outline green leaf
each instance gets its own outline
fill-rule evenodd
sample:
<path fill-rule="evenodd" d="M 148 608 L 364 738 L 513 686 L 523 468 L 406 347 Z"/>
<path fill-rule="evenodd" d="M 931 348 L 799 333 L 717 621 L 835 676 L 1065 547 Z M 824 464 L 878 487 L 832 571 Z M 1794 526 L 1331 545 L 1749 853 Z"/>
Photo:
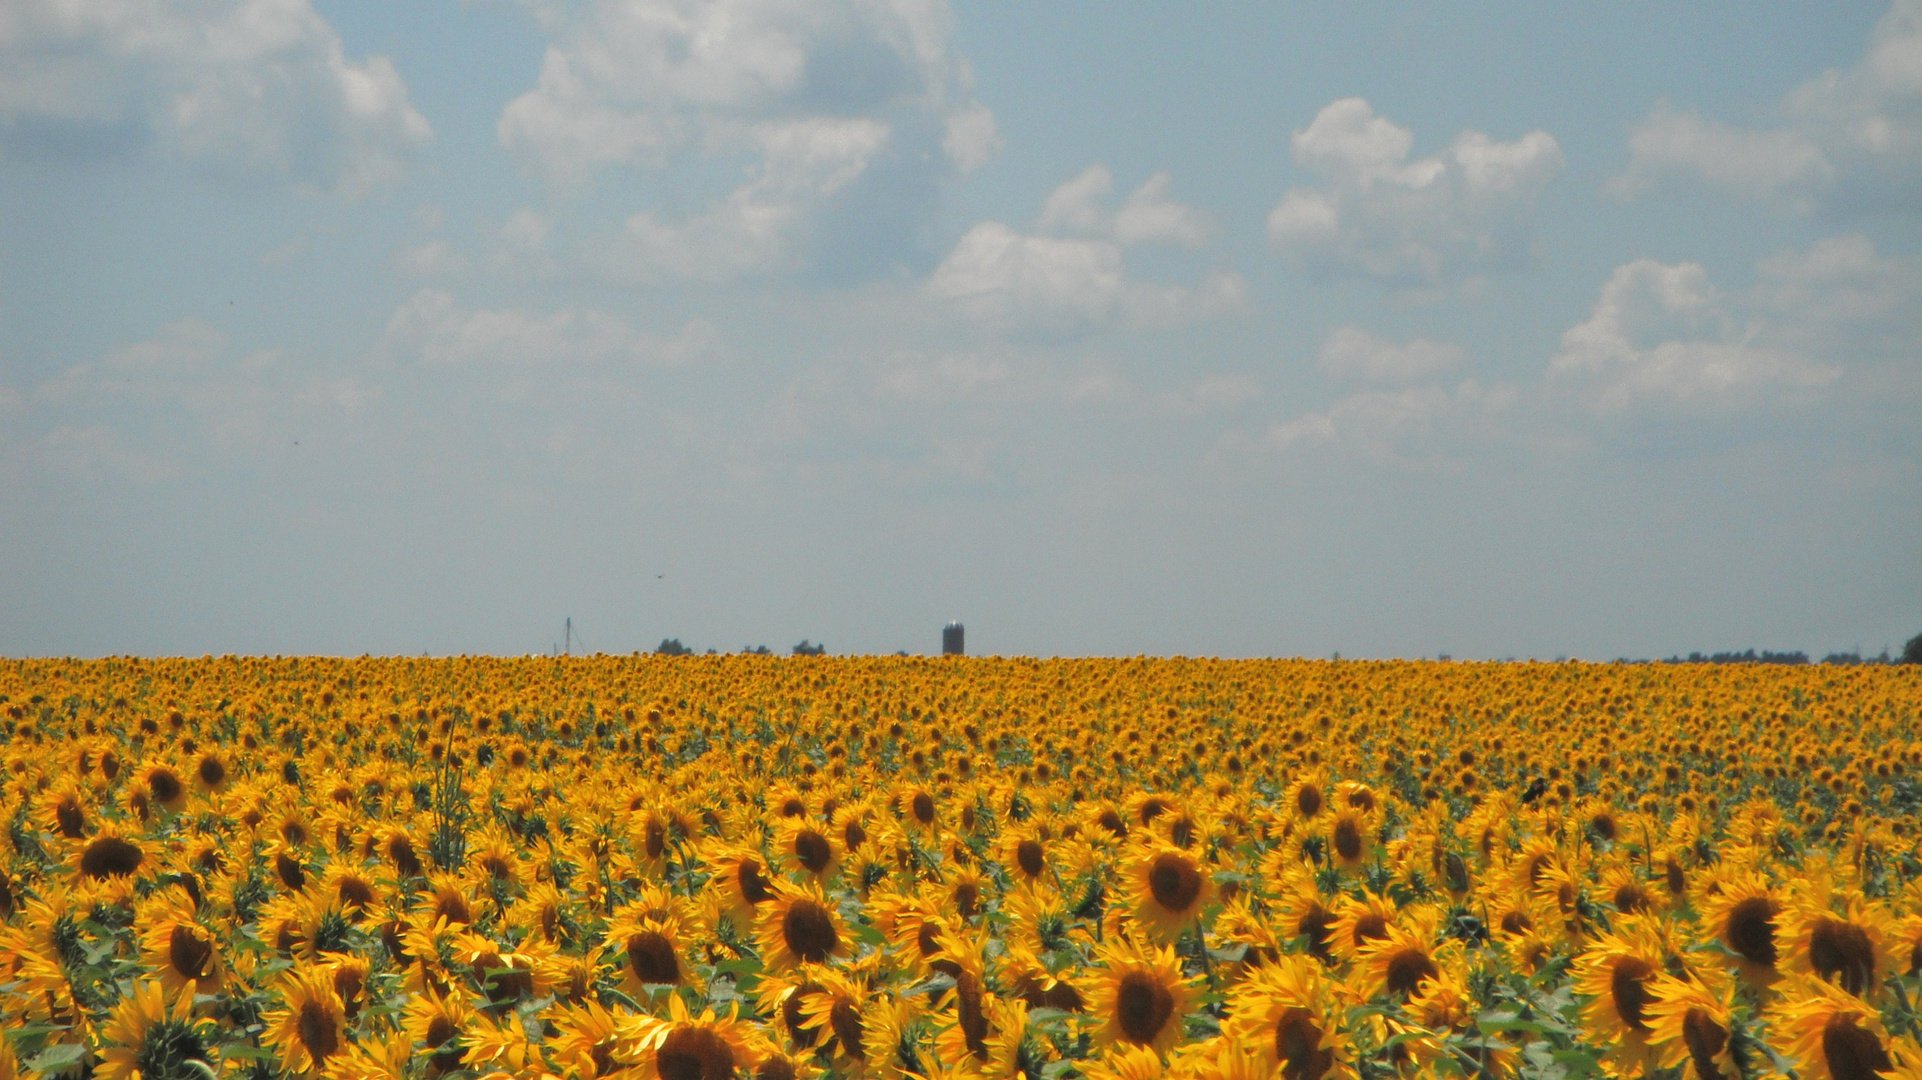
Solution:
<path fill-rule="evenodd" d="M 84 1059 L 88 1052 L 84 1045 L 74 1044 L 62 1044 L 47 1049 L 25 1064 L 29 1070 L 42 1073 L 61 1071 L 76 1065 Z"/>

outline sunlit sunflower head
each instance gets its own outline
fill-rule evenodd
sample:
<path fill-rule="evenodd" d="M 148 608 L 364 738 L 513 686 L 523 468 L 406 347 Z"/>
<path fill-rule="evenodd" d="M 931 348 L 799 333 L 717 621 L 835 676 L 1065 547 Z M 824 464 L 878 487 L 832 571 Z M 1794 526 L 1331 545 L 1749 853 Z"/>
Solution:
<path fill-rule="evenodd" d="M 160 761 L 147 766 L 140 771 L 135 782 L 146 794 L 153 804 L 163 807 L 170 812 L 177 813 L 184 809 L 188 801 L 189 791 L 187 784 L 172 766 Z"/>
<path fill-rule="evenodd" d="M 624 1069 L 614 1056 L 621 1045 L 617 1019 L 597 1002 L 585 1001 L 578 1004 L 559 1004 L 546 1014 L 546 1022 L 552 1025 L 554 1033 L 549 1041 L 549 1056 L 564 1072 L 588 1079 L 610 1076 Z"/>
<path fill-rule="evenodd" d="M 1022 826 L 1004 830 L 999 845 L 999 858 L 1011 881 L 1019 885 L 1032 886 L 1043 882 L 1050 874 L 1048 840 L 1037 827 Z"/>
<path fill-rule="evenodd" d="M 1778 933 L 1784 908 L 1777 894 L 1759 874 L 1725 878 L 1713 897 L 1704 896 L 1699 903 L 1700 926 L 1733 955 L 1745 981 L 1758 988 L 1772 984 L 1778 977 L 1778 963 L 1781 958 Z"/>
<path fill-rule="evenodd" d="M 818 887 L 811 885 L 781 885 L 776 888 L 775 895 L 761 910 L 755 925 L 755 934 L 766 966 L 772 971 L 789 971 L 803 963 L 822 964 L 834 957 L 849 955 L 850 939 L 833 904 Z"/>
<path fill-rule="evenodd" d="M 1643 933 L 1601 935 L 1575 962 L 1573 986 L 1576 992 L 1593 998 L 1582 1013 L 1597 1042 L 1605 1044 L 1608 1057 L 1624 1070 L 1650 1066 L 1654 1056 L 1648 1045 L 1650 1010 L 1655 1001 L 1654 982 L 1662 970 L 1663 950 Z"/>
<path fill-rule="evenodd" d="M 113 1010 L 101 1033 L 107 1045 L 101 1050 L 101 1064 L 95 1075 L 111 1080 L 188 1080 L 206 1075 L 214 1060 L 212 1023 L 193 1019 L 193 991 L 168 992 L 159 981 L 140 982 Z"/>
<path fill-rule="evenodd" d="M 402 1029 L 414 1042 L 423 1044 L 428 1054 L 430 1071 L 437 1075 L 460 1067 L 464 1052 L 459 1039 L 472 1023 L 475 1013 L 458 994 L 443 995 L 429 990 L 409 998 L 402 1017 Z"/>
<path fill-rule="evenodd" d="M 1773 1011 L 1777 1021 L 1771 1027 L 1786 1036 L 1787 1054 L 1800 1065 L 1800 1074 L 1813 1080 L 1875 1080 L 1895 1066 L 1888 1052 L 1889 1043 L 1878 1012 L 1857 997 L 1827 982 L 1798 975 L 1789 980 L 1782 999 Z"/>
<path fill-rule="evenodd" d="M 1318 772 L 1300 774 L 1289 784 L 1281 800 L 1283 811 L 1294 824 L 1295 832 L 1312 831 L 1315 821 L 1331 806 L 1326 778 Z"/>
<path fill-rule="evenodd" d="M 214 994 L 222 984 L 223 970 L 218 942 L 214 934 L 194 919 L 191 909 L 170 911 L 163 917 L 155 919 L 141 935 L 142 959 L 149 970 L 157 973 L 166 992 L 173 995 L 185 987 L 193 993 Z"/>
<path fill-rule="evenodd" d="M 681 921 L 672 910 L 653 909 L 645 912 L 626 911 L 609 925 L 605 947 L 610 955 L 619 954 L 624 989 L 637 1000 L 641 1000 L 653 986 L 681 986 L 689 980 L 690 968 Z"/>
<path fill-rule="evenodd" d="M 1157 1080 L 1164 1075 L 1165 1067 L 1161 1057 L 1152 1048 L 1123 1042 L 1109 1045 L 1099 1056 L 1079 1062 L 1076 1068 L 1089 1080 Z"/>
<path fill-rule="evenodd" d="M 78 784 L 61 783 L 40 794 L 38 823 L 49 832 L 68 840 L 82 840 L 88 835 L 94 820 L 87 794 Z"/>
<path fill-rule="evenodd" d="M 791 871 L 804 874 L 816 881 L 825 881 L 839 870 L 844 852 L 828 825 L 802 817 L 781 818 L 774 828 L 775 847 L 784 866 Z"/>
<path fill-rule="evenodd" d="M 1670 1069 L 1687 1063 L 1686 1074 L 1698 1080 L 1730 1080 L 1742 1074 L 1733 1056 L 1736 1027 L 1732 982 L 1726 974 L 1719 977 L 1719 990 L 1692 979 L 1679 979 L 1665 973 L 1657 977 L 1652 990 L 1654 1001 L 1645 1011 L 1650 1028 L 1648 1040 L 1658 1050 L 1660 1066 Z"/>
<path fill-rule="evenodd" d="M 762 907 L 775 899 L 775 881 L 764 857 L 758 852 L 743 848 L 721 847 L 707 853 L 706 862 L 711 875 L 708 887 L 719 892 L 726 902 L 727 911 L 737 927 L 744 929 L 752 926 Z"/>
<path fill-rule="evenodd" d="M 1214 887 L 1210 871 L 1190 853 L 1168 845 L 1156 844 L 1144 847 L 1128 864 L 1124 877 L 1124 885 L 1134 918 L 1156 941 L 1172 941 L 1197 920 L 1205 906 L 1213 899 Z"/>
<path fill-rule="evenodd" d="M 1339 919 L 1328 898 L 1323 897 L 1312 874 L 1299 864 L 1290 864 L 1278 877 L 1271 877 L 1271 891 L 1277 899 L 1270 909 L 1274 912 L 1277 935 L 1285 941 L 1298 941 L 1309 955 L 1325 964 L 1333 964 L 1336 958 L 1333 949 L 1335 929 Z"/>
<path fill-rule="evenodd" d="M 1895 954 L 1890 933 L 1892 922 L 1884 906 L 1855 892 L 1833 893 L 1819 886 L 1815 889 L 1789 891 L 1780 918 L 1778 940 L 1784 948 L 1789 968 L 1835 985 L 1859 998 L 1879 994 L 1888 975 L 1908 959 Z"/>
<path fill-rule="evenodd" d="M 128 880 L 141 875 L 155 866 L 154 858 L 136 835 L 113 824 L 106 824 L 90 840 L 75 845 L 69 859 L 69 865 L 82 879 L 92 881 Z"/>
<path fill-rule="evenodd" d="M 1223 1034 L 1235 1044 L 1259 1055 L 1262 1062 L 1286 1080 L 1317 1080 L 1354 1077 L 1352 1044 L 1338 1022 L 1341 1014 L 1331 986 L 1317 961 L 1299 954 L 1280 957 L 1278 961 L 1255 970 L 1231 992 L 1229 1015 Z"/>
<path fill-rule="evenodd" d="M 1064 977 L 1068 974 L 1065 963 L 1061 969 L 1053 968 L 1026 945 L 1010 946 L 1002 957 L 998 976 L 1000 984 L 1025 1001 L 1032 1008 L 1053 1008 L 1072 1013 L 1084 1012 L 1085 1003 L 1080 990 Z"/>
<path fill-rule="evenodd" d="M 1392 899 L 1365 890 L 1359 898 L 1343 895 L 1336 900 L 1335 921 L 1329 929 L 1330 947 L 1335 956 L 1344 962 L 1352 962 L 1367 943 L 1385 938 L 1401 912 Z"/>
<path fill-rule="evenodd" d="M 331 1058 L 345 1052 L 348 1046 L 346 1007 L 335 989 L 331 971 L 324 967 L 303 967 L 289 972 L 278 985 L 282 1006 L 266 1014 L 266 1039 L 279 1051 L 282 1070 L 299 1075 L 312 1075 L 323 1071 Z"/>
<path fill-rule="evenodd" d="M 646 1015 L 624 1018 L 619 1023 L 620 1059 L 635 1064 L 641 1080 L 731 1080 L 752 1076 L 764 1050 L 749 1025 L 738 1020 L 734 1014 L 719 1016 L 710 1009 L 695 1017 L 679 994 L 670 997 L 670 1016 L 664 1018 Z"/>
<path fill-rule="evenodd" d="M 1182 977 L 1181 965 L 1173 949 L 1124 940 L 1105 944 L 1096 951 L 1101 967 L 1088 973 L 1082 989 L 1097 1046 L 1124 1043 L 1149 1047 L 1164 1056 L 1181 1036 L 1184 1020 L 1196 996 L 1195 979 Z"/>
<path fill-rule="evenodd" d="M 1433 922 L 1408 919 L 1389 927 L 1384 937 L 1371 940 L 1360 948 L 1357 955 L 1357 973 L 1371 998 L 1384 995 L 1398 1002 L 1406 1002 L 1442 975 L 1442 963 L 1429 931 Z"/>
<path fill-rule="evenodd" d="M 1350 871 L 1358 870 L 1371 860 L 1374 847 L 1374 830 L 1372 816 L 1355 807 L 1343 804 L 1335 807 L 1332 813 L 1325 815 L 1325 829 L 1323 836 L 1326 854 L 1337 866 Z"/>

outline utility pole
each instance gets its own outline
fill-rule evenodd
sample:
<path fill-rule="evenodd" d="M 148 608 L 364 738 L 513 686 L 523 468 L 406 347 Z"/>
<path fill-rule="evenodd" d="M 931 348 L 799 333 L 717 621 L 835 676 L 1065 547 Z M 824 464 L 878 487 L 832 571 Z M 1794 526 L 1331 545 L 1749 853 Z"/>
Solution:
<path fill-rule="evenodd" d="M 565 651 L 567 655 L 571 656 L 571 643 L 572 639 L 571 624 L 571 616 L 566 618 L 565 627 Z"/>

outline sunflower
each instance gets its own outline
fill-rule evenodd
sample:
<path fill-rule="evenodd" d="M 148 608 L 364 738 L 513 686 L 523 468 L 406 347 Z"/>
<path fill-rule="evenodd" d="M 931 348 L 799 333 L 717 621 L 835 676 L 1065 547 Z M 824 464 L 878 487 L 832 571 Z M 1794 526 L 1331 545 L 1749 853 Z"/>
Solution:
<path fill-rule="evenodd" d="M 1655 1056 L 1649 1045 L 1649 1009 L 1655 1002 L 1654 983 L 1663 966 L 1663 949 L 1639 926 L 1599 937 L 1575 962 L 1573 986 L 1577 993 L 1588 995 L 1593 999 L 1582 1009 L 1587 1028 L 1596 1041 L 1606 1045 L 1606 1056 L 1627 1072 L 1652 1066 Z"/>
<path fill-rule="evenodd" d="M 1430 982 L 1439 978 L 1442 970 L 1438 952 L 1432 944 L 1435 916 L 1431 908 L 1424 918 L 1411 917 L 1404 923 L 1389 926 L 1383 938 L 1370 940 L 1357 951 L 1357 973 L 1370 998 L 1384 995 L 1404 1003 L 1417 994 Z"/>
<path fill-rule="evenodd" d="M 755 934 L 766 966 L 773 971 L 791 970 L 802 963 L 823 964 L 833 957 L 849 955 L 850 940 L 833 905 L 816 885 L 780 885 L 757 920 Z"/>
<path fill-rule="evenodd" d="M 682 922 L 675 911 L 655 909 L 642 912 L 628 911 L 610 923 L 607 933 L 607 948 L 622 955 L 622 987 L 637 1000 L 642 1000 L 653 986 L 680 986 L 687 982 L 690 969 L 682 931 Z"/>
<path fill-rule="evenodd" d="M 1644 1011 L 1650 1027 L 1648 1041 L 1659 1050 L 1661 1068 L 1673 1068 L 1686 1062 L 1696 1080 L 1717 1080 L 1742 1075 L 1733 1056 L 1735 1026 L 1733 988 L 1727 976 L 1722 976 L 1719 993 L 1699 982 L 1661 974 L 1651 988 L 1655 1001 Z"/>
<path fill-rule="evenodd" d="M 75 846 L 69 865 L 82 878 L 93 880 L 125 879 L 136 875 L 143 867 L 152 865 L 152 858 L 138 839 L 115 824 L 106 824 L 89 842 Z"/>
<path fill-rule="evenodd" d="M 874 1003 L 863 986 L 839 972 L 823 969 L 815 971 L 782 1001 L 782 1025 L 791 1032 L 797 1028 L 814 1034 L 821 1042 L 821 1050 L 830 1054 L 844 1071 L 852 1072 L 863 1068 L 869 1055 L 866 1015 Z M 815 1045 L 794 1036 L 793 1042 L 798 1047 Z M 885 1045 L 877 1039 L 873 1045 L 877 1048 Z"/>
<path fill-rule="evenodd" d="M 280 982 L 279 989 L 284 1005 L 265 1014 L 266 1038 L 280 1053 L 281 1068 L 288 1072 L 305 1075 L 322 1072 L 331 1057 L 343 1052 L 348 1045 L 346 1008 L 335 989 L 331 971 L 320 967 L 305 967 L 292 970 Z"/>
<path fill-rule="evenodd" d="M 740 1021 L 735 1010 L 722 1017 L 709 1008 L 696 1018 L 681 995 L 669 996 L 670 1015 L 665 1018 L 643 1015 L 622 1018 L 617 1026 L 620 1047 L 615 1059 L 638 1065 L 637 1074 L 643 1080 L 728 1080 L 752 1074 L 763 1053 L 750 1025 Z"/>
<path fill-rule="evenodd" d="M 1745 981 L 1757 989 L 1772 984 L 1779 976 L 1778 926 L 1783 913 L 1783 906 L 1777 894 L 1760 875 L 1744 874 L 1724 879 L 1713 897 L 1705 897 L 1699 904 L 1701 926 L 1733 954 Z"/>
<path fill-rule="evenodd" d="M 1358 870 L 1372 859 L 1374 844 L 1374 823 L 1370 814 L 1344 802 L 1327 815 L 1324 835 L 1325 850 L 1337 866 L 1350 871 Z"/>
<path fill-rule="evenodd" d="M 1362 948 L 1372 941 L 1385 938 L 1400 913 L 1393 900 L 1364 889 L 1360 898 L 1344 895 L 1337 899 L 1335 920 L 1328 929 L 1332 953 L 1345 962 L 1352 962 Z"/>
<path fill-rule="evenodd" d="M 1319 964 L 1310 958 L 1297 955 L 1281 957 L 1276 963 L 1256 969 L 1232 991 L 1224 1035 L 1235 1044 L 1253 1052 L 1283 1080 L 1318 1080 L 1355 1077 L 1352 1045 L 1336 1019 L 1340 1014 L 1333 992 Z"/>
<path fill-rule="evenodd" d="M 1031 886 L 1042 882 L 1049 871 L 1047 841 L 1036 826 L 1022 826 L 1004 831 L 1001 838 L 999 854 L 1001 863 L 1014 883 Z"/>
<path fill-rule="evenodd" d="M 423 1044 L 430 1055 L 430 1071 L 437 1075 L 461 1066 L 464 1052 L 459 1040 L 472 1021 L 475 1011 L 457 994 L 443 995 L 430 989 L 409 997 L 403 1014 L 401 1027 L 411 1041 Z"/>
<path fill-rule="evenodd" d="M 1278 936 L 1287 941 L 1300 941 L 1309 955 L 1325 964 L 1335 963 L 1335 954 L 1331 951 L 1338 917 L 1321 894 L 1312 874 L 1299 864 L 1291 864 L 1285 875 L 1277 879 L 1274 891 L 1278 898 L 1271 908 L 1275 913 Z"/>
<path fill-rule="evenodd" d="M 617 1019 L 598 1003 L 590 1000 L 576 1005 L 559 1005 L 546 1017 L 554 1031 L 550 1043 L 550 1057 L 562 1071 L 593 1080 L 617 1075 L 626 1070 L 614 1058 L 620 1040 Z"/>
<path fill-rule="evenodd" d="M 166 987 L 156 980 L 141 982 L 114 1009 L 101 1034 L 109 1045 L 101 1051 L 102 1062 L 96 1074 L 108 1080 L 187 1080 L 208 1075 L 215 1057 L 211 1052 L 211 1022 L 193 1020 L 193 992 L 174 992 L 170 1006 Z"/>
<path fill-rule="evenodd" d="M 804 873 L 817 883 L 831 878 L 839 869 L 842 859 L 842 852 L 830 829 L 819 827 L 802 817 L 782 818 L 775 827 L 775 845 L 784 864 L 794 871 Z"/>
<path fill-rule="evenodd" d="M 1213 898 L 1214 888 L 1209 872 L 1189 852 L 1167 845 L 1145 845 L 1124 871 L 1124 884 L 1134 918 L 1155 940 L 1165 942 L 1177 939 L 1186 927 L 1197 920 L 1204 907 Z"/>
<path fill-rule="evenodd" d="M 1150 1047 L 1163 1056 L 1181 1036 L 1184 1019 L 1197 995 L 1195 979 L 1182 977 L 1181 965 L 1173 949 L 1124 940 L 1103 945 L 1095 953 L 1101 967 L 1087 976 L 1083 991 L 1090 1019 L 1097 1024 L 1093 1039 L 1102 1046 L 1121 1042 Z"/>
<path fill-rule="evenodd" d="M 163 807 L 172 813 L 178 813 L 185 808 L 189 793 L 187 785 L 172 767 L 164 763 L 155 763 L 142 770 L 136 782 L 152 802 Z"/>
<path fill-rule="evenodd" d="M 168 906 L 154 913 L 157 917 L 140 938 L 142 958 L 146 966 L 157 973 L 166 992 L 173 994 L 185 987 L 190 989 L 189 998 L 194 993 L 214 993 L 222 985 L 223 967 L 215 934 L 195 921 L 191 906 Z"/>
<path fill-rule="evenodd" d="M 761 906 L 775 899 L 775 885 L 763 856 L 754 851 L 738 848 L 722 848 L 708 853 L 705 860 L 711 876 L 709 887 L 718 890 L 726 902 L 726 908 L 735 925 L 744 931 L 753 925 Z"/>
<path fill-rule="evenodd" d="M 999 982 L 1009 988 L 1032 1008 L 1053 1008 L 1075 1013 L 1082 1012 L 1085 1004 L 1081 992 L 1026 945 L 1016 944 L 1008 947 L 1001 959 Z"/>
<path fill-rule="evenodd" d="M 1307 773 L 1298 777 L 1288 786 L 1281 800 L 1283 811 L 1294 825 L 1296 831 L 1307 831 L 1328 806 L 1326 778 L 1318 773 Z"/>
<path fill-rule="evenodd" d="M 76 840 L 85 839 L 91 823 L 88 811 L 87 797 L 77 784 L 65 783 L 50 789 L 41 795 L 39 821 L 47 830 L 65 839 Z"/>
<path fill-rule="evenodd" d="M 1884 980 L 1902 959 L 1890 955 L 1890 919 L 1883 907 L 1855 892 L 1834 893 L 1823 878 L 1809 888 L 1791 890 L 1781 920 L 1780 940 L 1785 945 L 1791 969 L 1837 985 L 1849 993 L 1863 998 L 1880 990 Z"/>
<path fill-rule="evenodd" d="M 1825 981 L 1793 975 L 1776 1012 L 1776 1026 L 1787 1034 L 1787 1053 L 1801 1065 L 1801 1074 L 1811 1080 L 1873 1080 L 1894 1068 L 1878 1012 L 1860 999 Z"/>

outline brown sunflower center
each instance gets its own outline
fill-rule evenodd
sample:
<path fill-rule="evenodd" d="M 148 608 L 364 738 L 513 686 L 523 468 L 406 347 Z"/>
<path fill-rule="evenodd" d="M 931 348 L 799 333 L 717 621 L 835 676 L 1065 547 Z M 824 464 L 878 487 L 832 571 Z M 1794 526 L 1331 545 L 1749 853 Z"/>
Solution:
<path fill-rule="evenodd" d="M 935 806 L 933 798 L 927 792 L 916 792 L 911 801 L 911 808 L 914 818 L 923 825 L 931 825 L 935 819 Z"/>
<path fill-rule="evenodd" d="M 198 764 L 198 774 L 202 783 L 209 788 L 217 787 L 225 780 L 227 772 L 224 764 L 219 758 L 210 755 L 202 758 Z"/>
<path fill-rule="evenodd" d="M 323 1001 L 309 999 L 301 1003 L 297 1019 L 297 1035 L 301 1044 L 317 1065 L 340 1050 L 339 1024 L 345 1019 Z"/>
<path fill-rule="evenodd" d="M 965 971 L 957 978 L 956 995 L 958 1022 L 970 1053 L 979 1060 L 987 1060 L 988 1052 L 985 1040 L 988 1032 L 988 1023 L 983 1006 L 982 988 L 978 979 Z"/>
<path fill-rule="evenodd" d="M 1739 901 L 1730 907 L 1724 924 L 1723 941 L 1728 948 L 1750 962 L 1772 968 L 1778 960 L 1778 954 L 1774 938 L 1777 907 L 1773 900 L 1765 896 L 1753 896 Z"/>
<path fill-rule="evenodd" d="M 1321 810 L 1324 800 L 1320 790 L 1315 784 L 1303 783 L 1296 792 L 1295 803 L 1298 814 L 1305 819 L 1315 817 Z"/>
<path fill-rule="evenodd" d="M 1016 862 L 1023 874 L 1029 878 L 1039 878 L 1045 869 L 1043 844 L 1033 839 L 1024 839 L 1016 847 Z"/>
<path fill-rule="evenodd" d="M 637 980 L 644 984 L 679 985 L 682 980 L 679 960 L 672 942 L 665 934 L 655 930 L 643 930 L 628 937 L 626 944 L 627 956 L 630 969 Z"/>
<path fill-rule="evenodd" d="M 1423 950 L 1416 948 L 1403 948 L 1396 951 L 1387 961 L 1385 982 L 1387 990 L 1392 994 L 1403 999 L 1416 992 L 1422 981 L 1438 977 L 1439 971 L 1434 961 Z"/>
<path fill-rule="evenodd" d="M 387 845 L 389 857 L 403 876 L 411 877 L 420 876 L 422 872 L 422 866 L 409 839 L 404 836 L 395 836 Z"/>
<path fill-rule="evenodd" d="M 770 1054 L 755 1071 L 754 1080 L 796 1080 L 797 1075 L 792 1061 L 783 1054 Z"/>
<path fill-rule="evenodd" d="M 737 873 L 737 881 L 744 899 L 751 905 L 758 905 L 771 898 L 768 880 L 764 875 L 759 862 L 752 858 L 743 858 L 740 863 Z"/>
<path fill-rule="evenodd" d="M 275 866 L 277 875 L 281 881 L 289 890 L 297 891 L 304 887 L 305 881 L 304 869 L 298 860 L 283 851 L 276 855 Z"/>
<path fill-rule="evenodd" d="M 1653 966 L 1636 957 L 1621 957 L 1614 963 L 1610 979 L 1611 1000 L 1618 1016 L 1625 1025 L 1637 1031 L 1646 1031 L 1645 1010 L 1653 1001 L 1646 984 L 1653 974 Z"/>
<path fill-rule="evenodd" d="M 1874 946 L 1862 927 L 1845 921 L 1823 918 L 1816 921 L 1810 934 L 1809 951 L 1810 964 L 1823 979 L 1837 983 L 1848 992 L 1859 996 L 1875 984 L 1876 959 Z"/>
<path fill-rule="evenodd" d="M 1387 920 L 1380 912 L 1368 910 L 1361 913 L 1356 919 L 1351 938 L 1351 944 L 1358 947 L 1371 940 L 1384 939 L 1387 935 Z"/>
<path fill-rule="evenodd" d="M 439 1048 L 453 1038 L 457 1031 L 454 1021 L 444 1014 L 435 1014 L 429 1021 L 424 1034 L 424 1042 L 429 1049 Z"/>
<path fill-rule="evenodd" d="M 355 877 L 343 877 L 336 885 L 336 895 L 345 907 L 366 907 L 372 904 L 374 897 L 372 886 L 365 880 Z"/>
<path fill-rule="evenodd" d="M 1132 971 L 1121 978 L 1116 997 L 1116 1020 L 1123 1038 L 1130 1042 L 1143 1045 L 1152 1044 L 1170 1018 L 1174 1004 L 1172 993 L 1162 981 L 1149 972 Z"/>
<path fill-rule="evenodd" d="M 1831 1077 L 1835 1080 L 1876 1080 L 1881 1074 L 1892 1070 L 1893 1065 L 1887 1053 L 1874 1033 L 1859 1026 L 1854 1016 L 1837 1013 L 1826 1023 L 1822 1035 L 1822 1051 Z"/>
<path fill-rule="evenodd" d="M 214 952 L 212 945 L 196 927 L 182 923 L 176 923 L 171 929 L 168 939 L 168 962 L 175 972 L 185 979 L 198 979 L 209 974 Z"/>
<path fill-rule="evenodd" d="M 1309 954 L 1325 963 L 1332 961 L 1333 957 L 1330 948 L 1333 924 L 1336 920 L 1332 914 L 1317 903 L 1300 917 L 1297 924 L 1297 935 L 1306 938 Z"/>
<path fill-rule="evenodd" d="M 826 870 L 832 858 L 832 850 L 828 839 L 820 833 L 812 829 L 804 829 L 797 834 L 794 841 L 794 848 L 796 856 L 802 865 L 811 873 L 819 874 Z"/>
<path fill-rule="evenodd" d="M 122 838 L 109 836 L 96 839 L 83 850 L 80 861 L 80 868 L 83 875 L 94 879 L 132 875 L 141 865 L 144 859 L 143 851 L 135 844 Z"/>
<path fill-rule="evenodd" d="M 846 847 L 851 852 L 859 849 L 867 838 L 867 832 L 859 821 L 849 821 L 843 828 L 843 840 Z"/>
<path fill-rule="evenodd" d="M 86 821 L 84 809 L 72 795 L 62 796 L 55 808 L 55 815 L 60 834 L 71 839 L 78 839 L 84 837 Z"/>
<path fill-rule="evenodd" d="M 178 777 L 169 770 L 162 768 L 153 771 L 148 777 L 148 789 L 152 797 L 163 804 L 170 804 L 179 801 L 184 793 L 184 787 Z"/>
<path fill-rule="evenodd" d="M 1533 923 L 1527 913 L 1516 908 L 1504 914 L 1500 922 L 1503 931 L 1509 934 L 1519 936 L 1527 933 L 1533 929 Z"/>
<path fill-rule="evenodd" d="M 1353 862 L 1361 857 L 1363 846 L 1363 835 L 1359 822 L 1352 818 L 1342 817 L 1336 823 L 1333 832 L 1333 844 L 1338 857 L 1345 861 Z"/>
<path fill-rule="evenodd" d="M 824 988 L 818 983 L 807 981 L 794 989 L 783 1002 L 781 1008 L 782 1021 L 791 1040 L 798 1046 L 804 1048 L 813 1046 L 817 1038 L 817 1032 L 812 1028 L 806 1027 L 802 1007 L 805 1000 L 809 995 L 821 992 Z"/>
<path fill-rule="evenodd" d="M 1618 911 L 1627 913 L 1645 910 L 1650 906 L 1650 899 L 1640 885 L 1634 882 L 1627 882 L 1617 888 L 1613 896 L 1613 904 Z"/>
<path fill-rule="evenodd" d="M 1319 1047 L 1323 1033 L 1310 1010 L 1291 1006 L 1282 1013 L 1276 1024 L 1275 1049 L 1281 1076 L 1286 1080 L 1318 1080 L 1332 1070 L 1334 1050 Z"/>
<path fill-rule="evenodd" d="M 666 850 L 666 829 L 659 821 L 650 821 L 645 825 L 643 840 L 643 845 L 646 856 L 650 859 L 660 859 Z"/>
<path fill-rule="evenodd" d="M 1716 1059 L 1728 1042 L 1728 1032 L 1703 1009 L 1693 1007 L 1684 1014 L 1682 1026 L 1683 1038 L 1699 1080 L 1723 1080 Z"/>
<path fill-rule="evenodd" d="M 1148 877 L 1150 891 L 1157 905 L 1169 912 L 1185 913 L 1196 903 L 1204 885 L 1198 869 L 1187 859 L 1170 852 L 1165 852 L 1156 856 L 1151 862 Z"/>
<path fill-rule="evenodd" d="M 734 1048 L 720 1035 L 706 1026 L 684 1024 L 669 1034 L 657 1051 L 657 1069 L 662 1080 L 730 1080 L 735 1074 Z"/>
<path fill-rule="evenodd" d="M 802 960 L 815 963 L 825 962 L 839 945 L 839 939 L 830 914 L 826 908 L 812 899 L 802 897 L 794 901 L 783 916 L 782 927 L 783 938 L 789 949 Z"/>
<path fill-rule="evenodd" d="M 1099 825 L 1114 835 L 1119 837 L 1127 835 L 1127 827 L 1125 822 L 1119 814 L 1112 807 L 1102 811 L 1096 820 Z"/>
<path fill-rule="evenodd" d="M 843 1051 L 856 1059 L 866 1060 L 864 1043 L 864 1025 L 858 1008 L 851 1001 L 837 1000 L 830 1011 L 829 1024 Z"/>

